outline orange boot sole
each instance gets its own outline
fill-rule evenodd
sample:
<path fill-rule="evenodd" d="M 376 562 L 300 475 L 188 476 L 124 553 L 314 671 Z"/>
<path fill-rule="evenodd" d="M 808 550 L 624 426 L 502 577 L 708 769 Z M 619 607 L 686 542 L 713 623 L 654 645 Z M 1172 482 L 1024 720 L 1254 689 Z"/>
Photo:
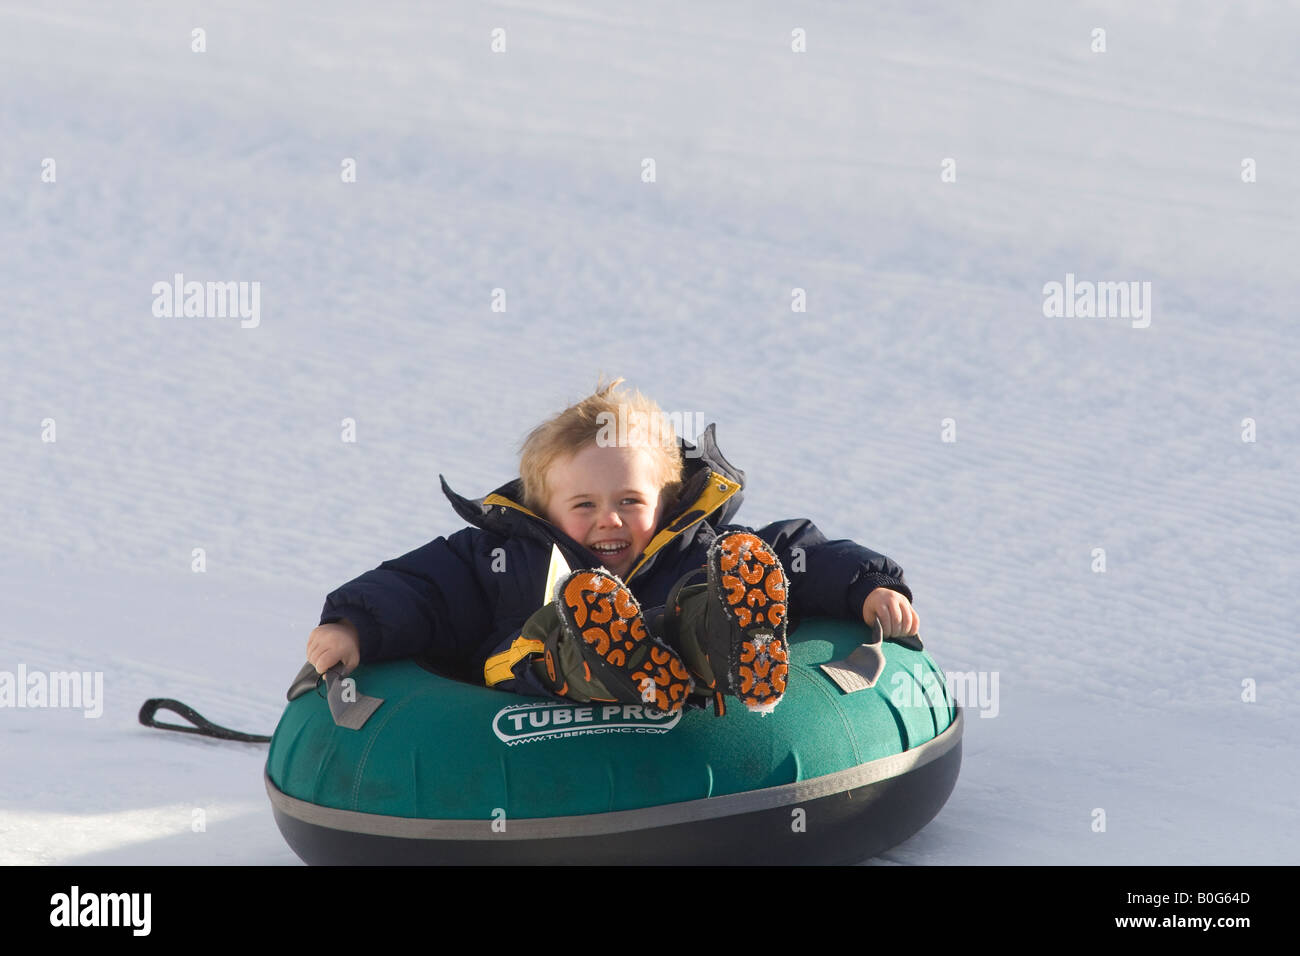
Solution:
<path fill-rule="evenodd" d="M 666 712 L 681 710 L 693 688 L 693 681 L 680 657 L 649 631 L 636 598 L 616 577 L 601 571 L 580 571 L 569 575 L 557 588 L 558 609 L 569 633 L 579 639 L 584 658 L 610 690 L 625 700 L 629 697 Z"/>
<path fill-rule="evenodd" d="M 777 556 L 762 538 L 748 532 L 734 532 L 719 539 L 710 551 L 709 570 L 710 586 L 725 618 L 734 629 L 733 651 L 729 656 L 730 691 L 750 710 L 764 713 L 773 711 L 785 692 L 788 673 L 787 608 L 787 579 Z"/>

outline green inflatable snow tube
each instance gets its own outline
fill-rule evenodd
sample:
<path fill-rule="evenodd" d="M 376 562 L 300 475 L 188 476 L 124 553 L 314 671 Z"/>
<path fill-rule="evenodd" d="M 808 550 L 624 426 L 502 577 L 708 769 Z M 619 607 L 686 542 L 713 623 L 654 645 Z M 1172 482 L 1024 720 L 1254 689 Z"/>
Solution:
<path fill-rule="evenodd" d="M 791 634 L 791 665 L 785 698 L 770 716 L 749 713 L 733 699 L 720 719 L 709 709 L 669 715 L 637 705 L 585 704 L 513 695 L 441 677 L 408 660 L 370 665 L 354 671 L 357 692 L 385 701 L 359 731 L 336 726 L 323 696 L 309 692 L 288 703 L 271 742 L 265 776 L 277 823 L 290 846 L 305 862 L 331 864 L 520 863 L 848 863 L 861 861 L 910 837 L 937 814 L 953 788 L 960 764 L 962 715 L 929 653 L 888 641 L 878 645 L 886 665 L 875 685 L 846 693 L 819 665 L 844 659 L 871 636 L 864 624 L 809 619 Z"/>

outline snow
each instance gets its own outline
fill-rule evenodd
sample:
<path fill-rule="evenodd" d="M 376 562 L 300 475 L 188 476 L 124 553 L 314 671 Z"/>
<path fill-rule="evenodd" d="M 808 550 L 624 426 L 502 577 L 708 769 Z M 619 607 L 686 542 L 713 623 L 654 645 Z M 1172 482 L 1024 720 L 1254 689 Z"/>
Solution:
<path fill-rule="evenodd" d="M 927 646 L 946 671 L 998 673 L 997 716 L 968 712 L 962 776 L 940 816 L 881 863 L 1300 863 L 1300 769 L 1292 720 L 1300 678 L 1297 619 L 1300 350 L 1295 337 L 1300 195 L 1300 14 L 1289 4 L 1001 3 L 936 11 L 907 4 L 664 2 L 642 9 L 574 0 L 475 4 L 226 3 L 219 8 L 70 0 L 56 7 L 0 2 L 0 489 L 7 539 L 0 562 L 0 670 L 103 672 L 103 716 L 56 708 L 0 708 L 0 749 L 9 772 L 0 799 L 0 863 L 292 863 L 261 785 L 265 747 L 165 734 L 135 722 L 145 697 L 178 697 L 223 726 L 270 733 L 326 592 L 366 569 L 460 526 L 436 482 L 479 496 L 515 474 L 517 444 L 540 418 L 588 392 L 600 373 L 623 375 L 670 411 L 718 422 L 719 446 L 750 478 L 740 518 L 752 524 L 800 515 L 894 557 L 906 570 Z M 1151 283 L 1149 328 L 1124 318 L 1045 317 L 1043 286 L 1076 280 Z M 184 281 L 260 283 L 260 317 L 155 317 L 151 288 Z M 807 30 L 807 53 L 790 52 L 793 29 Z M 507 53 L 489 51 L 495 27 L 506 29 Z M 206 53 L 190 52 L 194 27 L 206 29 Z M 807 312 L 791 312 L 792 289 L 806 289 Z"/>

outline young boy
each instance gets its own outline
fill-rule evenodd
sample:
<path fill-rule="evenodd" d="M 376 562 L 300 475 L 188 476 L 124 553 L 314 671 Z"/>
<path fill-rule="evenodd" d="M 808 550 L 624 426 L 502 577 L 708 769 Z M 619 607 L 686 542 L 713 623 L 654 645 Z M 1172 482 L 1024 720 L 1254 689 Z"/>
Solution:
<path fill-rule="evenodd" d="M 745 476 L 720 454 L 711 424 L 694 446 L 652 426 L 650 435 L 668 434 L 670 441 L 647 440 L 646 429 L 611 427 L 615 424 L 667 422 L 659 406 L 639 393 L 625 394 L 617 379 L 533 430 L 522 448 L 520 476 L 482 499 L 466 500 L 442 482 L 443 492 L 471 526 L 386 563 L 329 593 L 306 655 L 319 674 L 340 662 L 346 674 L 361 663 L 417 655 L 471 680 L 523 694 L 648 703 L 670 712 L 712 698 L 721 715 L 724 695 L 736 696 L 751 710 L 768 712 L 783 699 L 789 630 L 804 615 L 879 621 L 884 637 L 915 635 L 920 625 L 901 568 L 888 558 L 847 540 L 829 541 L 807 519 L 776 522 L 756 531 L 728 524 L 740 505 Z M 556 548 L 572 572 L 561 577 L 552 594 L 544 595 Z"/>

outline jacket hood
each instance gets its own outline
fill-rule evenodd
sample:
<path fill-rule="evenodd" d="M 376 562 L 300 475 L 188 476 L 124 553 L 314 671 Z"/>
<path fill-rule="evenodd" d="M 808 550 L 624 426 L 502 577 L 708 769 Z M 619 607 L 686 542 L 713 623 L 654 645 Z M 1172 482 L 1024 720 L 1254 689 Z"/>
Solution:
<path fill-rule="evenodd" d="M 745 474 L 722 455 L 715 441 L 715 424 L 710 424 L 694 443 L 678 437 L 678 445 L 684 460 L 683 486 L 676 502 L 668 507 L 643 557 L 629 573 L 629 577 L 675 541 L 689 543 L 700 523 L 707 520 L 713 525 L 729 524 L 742 503 Z M 468 499 L 454 492 L 440 474 L 441 487 L 458 515 L 471 524 L 489 532 L 504 536 L 523 535 L 560 546 L 571 566 L 592 566 L 599 563 L 594 555 L 555 526 L 523 505 L 522 479 L 515 478 L 480 498 Z"/>

